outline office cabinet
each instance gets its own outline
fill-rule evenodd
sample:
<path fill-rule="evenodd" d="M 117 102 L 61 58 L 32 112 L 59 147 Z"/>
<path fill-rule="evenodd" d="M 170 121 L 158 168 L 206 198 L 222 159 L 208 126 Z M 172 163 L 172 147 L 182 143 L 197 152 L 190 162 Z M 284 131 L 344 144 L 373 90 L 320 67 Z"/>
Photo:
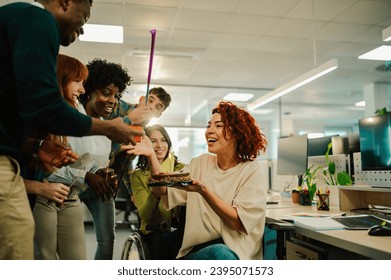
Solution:
<path fill-rule="evenodd" d="M 348 251 L 326 243 L 306 237 L 296 233 L 293 233 L 289 239 L 290 240 L 286 240 L 286 259 L 289 260 L 344 260 L 365 259 L 369 259 L 353 252 Z"/>
<path fill-rule="evenodd" d="M 294 243 L 290 241 L 286 241 L 286 254 L 287 260 L 316 260 L 320 259 L 320 253 L 313 250 L 305 247 L 301 245 Z"/>
<path fill-rule="evenodd" d="M 375 188 L 368 186 L 360 186 L 355 185 L 351 186 L 339 186 L 340 196 L 340 210 L 345 211 L 349 211 L 353 209 L 363 208 L 367 208 L 371 205 L 379 205 L 391 207 L 391 188 Z"/>

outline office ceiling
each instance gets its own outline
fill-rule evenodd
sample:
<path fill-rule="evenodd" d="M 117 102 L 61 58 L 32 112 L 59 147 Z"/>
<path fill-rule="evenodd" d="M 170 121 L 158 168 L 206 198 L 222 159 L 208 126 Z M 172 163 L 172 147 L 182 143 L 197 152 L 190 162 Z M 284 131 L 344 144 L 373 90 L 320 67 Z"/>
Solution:
<path fill-rule="evenodd" d="M 173 97 L 173 102 L 159 122 L 168 126 L 189 126 L 204 127 L 209 117 L 210 109 L 229 92 L 248 92 L 256 94 L 250 102 L 332 58 L 338 58 L 339 69 L 281 98 L 281 104 L 277 101 L 259 108 L 254 113 L 261 124 L 276 118 L 276 110 L 282 109 L 277 115 L 283 118 L 292 119 L 294 124 L 311 126 L 350 127 L 356 124 L 358 119 L 364 117 L 363 109 L 354 107 L 354 103 L 363 100 L 363 86 L 374 82 L 391 83 L 391 73 L 377 69 L 385 62 L 380 61 L 358 60 L 358 56 L 387 42 L 382 42 L 382 30 L 391 25 L 391 0 L 198 0 L 94 0 L 89 24 L 124 25 L 124 44 L 117 44 L 82 42 L 78 40 L 69 47 L 60 49 L 63 53 L 74 56 L 86 63 L 97 57 L 124 64 L 134 81 L 127 91 L 126 99 L 137 103 L 137 98 L 145 93 L 148 70 L 151 40 L 150 29 L 157 29 L 151 86 L 164 86 Z M 0 1 L 1 4 L 14 1 Z M 236 103 L 243 106 L 247 103 Z"/>

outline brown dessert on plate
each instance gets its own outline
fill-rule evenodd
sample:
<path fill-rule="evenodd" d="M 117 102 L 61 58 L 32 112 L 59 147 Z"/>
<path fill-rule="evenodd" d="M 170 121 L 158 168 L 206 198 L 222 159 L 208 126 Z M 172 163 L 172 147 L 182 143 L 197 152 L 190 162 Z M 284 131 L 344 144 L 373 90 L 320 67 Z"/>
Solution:
<path fill-rule="evenodd" d="M 192 181 L 192 177 L 191 179 L 190 173 L 186 172 L 174 171 L 176 172 L 161 172 L 156 174 L 152 174 L 149 180 L 149 185 L 158 185 L 162 186 L 167 184 L 168 185 L 173 185 L 180 184 L 178 185 L 190 184 Z"/>

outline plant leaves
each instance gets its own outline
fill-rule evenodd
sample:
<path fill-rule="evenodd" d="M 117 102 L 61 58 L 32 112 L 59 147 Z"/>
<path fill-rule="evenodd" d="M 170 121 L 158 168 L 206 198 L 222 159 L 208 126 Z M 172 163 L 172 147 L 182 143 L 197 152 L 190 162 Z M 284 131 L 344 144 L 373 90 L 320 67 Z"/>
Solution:
<path fill-rule="evenodd" d="M 338 172 L 337 177 L 337 182 L 339 185 L 346 186 L 352 185 L 352 181 L 350 175 L 345 171 L 340 171 L 342 172 Z"/>
<path fill-rule="evenodd" d="M 328 170 L 331 175 L 334 175 L 336 170 L 336 167 L 334 162 L 330 162 L 328 165 Z"/>
<path fill-rule="evenodd" d="M 314 197 L 316 190 L 316 183 L 315 183 L 310 186 L 308 186 L 308 191 L 311 202 L 312 201 Z"/>

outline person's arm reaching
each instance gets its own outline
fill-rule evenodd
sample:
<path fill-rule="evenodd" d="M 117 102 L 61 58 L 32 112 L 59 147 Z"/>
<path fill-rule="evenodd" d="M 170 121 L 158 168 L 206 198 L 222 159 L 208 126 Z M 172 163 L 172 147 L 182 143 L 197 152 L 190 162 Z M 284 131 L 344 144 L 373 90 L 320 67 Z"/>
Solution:
<path fill-rule="evenodd" d="M 38 148 L 37 155 L 41 162 L 42 166 L 46 171 L 51 172 L 55 171 L 54 167 L 59 168 L 73 163 L 80 157 L 72 151 L 69 147 L 62 143 L 58 141 L 54 140 L 43 140 L 40 143 L 40 147 Z"/>
<path fill-rule="evenodd" d="M 162 170 L 155 153 L 152 144 L 150 140 L 147 136 L 143 136 L 141 142 L 133 146 L 134 145 L 122 145 L 120 149 L 125 150 L 129 154 L 140 155 L 144 155 L 148 158 L 150 166 L 151 172 L 151 174 L 160 173 Z M 165 186 L 161 187 L 154 187 L 150 190 L 154 196 L 154 197 L 158 198 L 162 195 L 164 195 L 167 193 L 166 188 Z"/>
<path fill-rule="evenodd" d="M 129 143 L 136 144 L 134 137 L 135 135 L 142 136 L 144 135 L 144 132 L 131 128 L 128 124 L 124 123 L 122 118 L 118 117 L 118 118 L 111 120 L 101 120 L 96 118 L 92 118 L 92 125 L 87 135 L 105 135 L 114 142 L 119 143 L 124 143 L 128 144 Z"/>
<path fill-rule="evenodd" d="M 55 168 L 59 168 L 73 163 L 80 157 L 72 151 L 70 147 L 59 141 L 52 139 L 38 139 L 29 137 L 21 148 L 23 152 L 27 154 L 31 154 L 39 159 L 41 165 L 44 170 L 48 172 L 53 172 Z"/>

